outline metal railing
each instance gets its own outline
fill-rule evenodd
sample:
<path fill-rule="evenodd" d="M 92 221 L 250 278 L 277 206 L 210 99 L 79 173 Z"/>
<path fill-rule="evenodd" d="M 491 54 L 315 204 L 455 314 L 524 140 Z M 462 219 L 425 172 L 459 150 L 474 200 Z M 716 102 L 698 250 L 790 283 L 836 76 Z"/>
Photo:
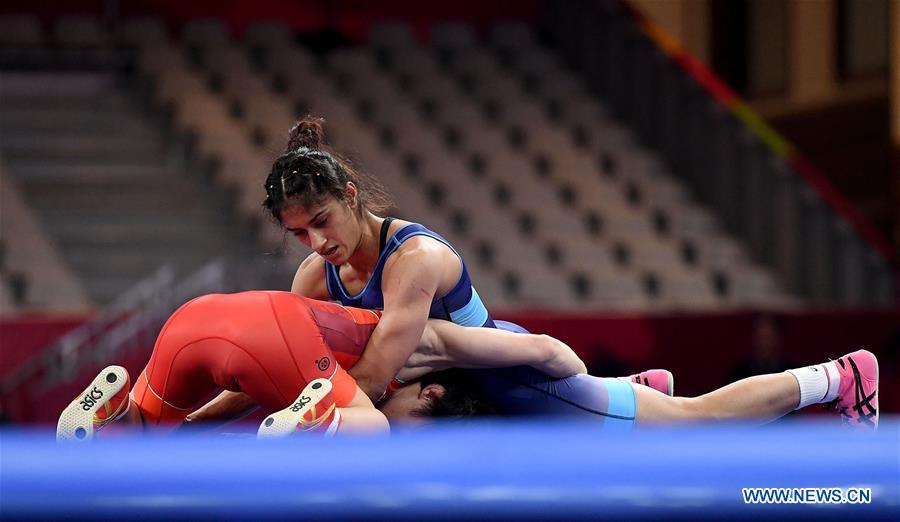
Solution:
<path fill-rule="evenodd" d="M 166 266 L 162 267 L 149 277 L 139 282 L 92 318 L 64 335 L 46 348 L 41 355 L 31 359 L 2 384 L 1 390 L 4 396 L 28 382 L 45 389 L 76 378 L 84 367 L 102 364 L 122 358 L 124 353 L 131 349 L 150 349 L 161 327 L 174 310 L 188 300 L 202 294 L 226 291 L 227 282 L 227 267 L 224 260 L 218 259 L 210 262 L 184 279 L 177 280 L 173 268 Z"/>

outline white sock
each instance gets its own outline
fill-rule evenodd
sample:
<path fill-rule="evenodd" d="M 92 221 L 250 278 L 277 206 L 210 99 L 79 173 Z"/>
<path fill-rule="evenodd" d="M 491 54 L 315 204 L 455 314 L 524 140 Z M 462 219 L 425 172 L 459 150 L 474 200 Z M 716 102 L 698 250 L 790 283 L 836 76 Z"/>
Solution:
<path fill-rule="evenodd" d="M 796 409 L 800 409 L 813 404 L 830 402 L 836 398 L 840 383 L 840 377 L 836 364 L 832 360 L 831 362 L 806 367 L 788 370 L 797 380 L 800 388 L 800 400 Z"/>

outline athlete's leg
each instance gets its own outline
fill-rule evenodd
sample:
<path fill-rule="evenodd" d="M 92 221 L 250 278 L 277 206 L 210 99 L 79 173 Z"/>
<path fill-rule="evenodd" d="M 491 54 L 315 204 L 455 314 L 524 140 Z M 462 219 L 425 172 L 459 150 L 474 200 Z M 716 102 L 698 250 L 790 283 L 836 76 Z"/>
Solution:
<path fill-rule="evenodd" d="M 295 308 L 297 312 L 309 313 L 338 364 L 345 369 L 351 368 L 362 354 L 369 338 L 380 318 L 382 312 L 342 306 L 334 303 L 314 300 L 292 294 L 286 295 L 275 295 L 282 308 Z M 239 392 L 232 392 L 226 390 L 206 404 L 189 415 L 186 420 L 190 422 L 221 423 L 237 419 L 259 406 L 249 395 Z"/>
<path fill-rule="evenodd" d="M 160 336 L 148 363 L 136 380 L 131 396 L 143 420 L 145 426 L 169 429 L 175 429 L 201 400 L 221 386 L 216 378 L 216 370 L 225 366 L 235 348 L 232 344 L 217 338 L 209 338 L 183 345 L 180 339 L 168 337 L 164 331 Z M 191 328 L 201 331 L 204 327 L 202 322 L 192 322 Z"/>
<path fill-rule="evenodd" d="M 800 392 L 797 380 L 789 373 L 785 373 L 756 376 L 741 380 L 707 394 L 697 397 L 671 397 L 641 385 L 633 384 L 637 405 L 637 413 L 636 420 L 637 424 L 672 423 L 699 421 L 754 420 L 761 422 L 767 422 L 778 418 L 794 410 L 799 404 Z"/>
<path fill-rule="evenodd" d="M 88 387 L 65 408 L 60 416 L 57 427 L 57 439 L 91 440 L 95 432 L 113 423 L 128 424 L 136 427 L 164 425 L 173 428 L 180 423 L 195 403 L 213 391 L 216 386 L 207 372 L 203 372 L 203 357 L 197 358 L 198 344 L 212 344 L 205 350 L 198 348 L 207 353 L 216 353 L 221 341 L 208 340 L 183 346 L 165 336 L 165 330 L 157 340 L 147 366 L 141 373 L 131 389 L 128 371 L 120 366 L 109 366 L 99 373 Z"/>
<path fill-rule="evenodd" d="M 741 420 L 763 422 L 774 420 L 796 409 L 819 403 L 833 403 L 845 422 L 853 427 L 872 430 L 878 425 L 878 365 L 873 353 L 861 350 L 827 363 L 790 370 L 782 373 L 756 376 L 741 380 L 707 394 L 695 398 L 669 397 L 641 386 L 634 385 L 637 413 L 636 420 L 639 424 L 670 423 L 701 421 Z"/>

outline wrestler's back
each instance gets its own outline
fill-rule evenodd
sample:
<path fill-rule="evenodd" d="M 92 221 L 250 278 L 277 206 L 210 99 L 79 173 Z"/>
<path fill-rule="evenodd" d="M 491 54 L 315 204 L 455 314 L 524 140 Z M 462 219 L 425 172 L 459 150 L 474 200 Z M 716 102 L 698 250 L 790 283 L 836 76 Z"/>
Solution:
<path fill-rule="evenodd" d="M 352 367 L 362 354 L 370 336 L 381 316 L 381 312 L 347 307 L 334 303 L 311 299 L 288 292 L 268 291 L 250 291 L 234 294 L 211 294 L 199 297 L 187 303 L 173 315 L 173 319 L 183 311 L 191 310 L 192 322 L 170 320 L 170 324 L 163 331 L 168 338 L 181 340 L 184 345 L 208 336 L 208 332 L 216 332 L 216 336 L 242 346 L 278 344 L 289 339 L 282 336 L 302 338 L 308 334 L 307 328 L 310 321 L 316 326 L 328 346 L 334 353 L 339 363 L 346 369 Z M 204 327 L 196 328 L 197 321 Z"/>
<path fill-rule="evenodd" d="M 274 292 L 251 291 L 233 294 L 212 294 L 201 296 L 186 303 L 175 312 L 166 324 L 160 334 L 160 338 L 169 343 L 185 345 L 212 338 L 217 338 L 241 346 L 283 344 L 284 342 L 274 309 L 275 305 L 272 299 Z M 282 315 L 290 314 L 290 309 L 285 309 Z M 190 316 L 190 321 L 185 320 L 183 316 Z M 285 308 L 280 301 L 279 308 Z M 304 314 L 298 309 L 301 316 L 310 314 Z"/>
<path fill-rule="evenodd" d="M 252 291 L 234 294 L 211 294 L 194 299 L 178 309 L 162 329 L 145 372 L 154 393 L 179 409 L 186 408 L 209 392 L 211 386 L 246 392 L 267 410 L 276 410 L 285 407 L 307 383 L 317 378 L 331 378 L 334 385 L 333 393 L 338 406 L 348 403 L 356 392 L 356 383 L 338 363 L 312 311 L 316 310 L 319 316 L 339 321 L 343 306 L 309 300 L 287 292 Z M 345 349 L 354 349 L 355 345 L 344 337 L 344 343 L 334 342 Z"/>

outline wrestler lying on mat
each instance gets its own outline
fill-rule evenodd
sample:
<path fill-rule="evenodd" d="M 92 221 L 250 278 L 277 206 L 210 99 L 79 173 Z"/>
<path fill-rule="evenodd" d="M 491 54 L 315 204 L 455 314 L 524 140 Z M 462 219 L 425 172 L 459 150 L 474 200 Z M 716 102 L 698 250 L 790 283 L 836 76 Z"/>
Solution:
<path fill-rule="evenodd" d="M 376 408 L 344 369 L 358 359 L 379 319 L 378 312 L 346 307 L 282 292 L 247 292 L 204 296 L 183 305 L 163 327 L 149 361 L 130 394 L 128 373 L 122 367 L 108 367 L 62 412 L 57 429 L 57 438 L 89 440 L 97 429 L 114 420 L 171 429 L 179 425 L 194 407 L 216 389 L 242 390 L 271 413 L 260 426 L 260 435 L 276 435 L 315 430 L 326 433 L 388 430 L 387 418 L 399 422 L 439 415 L 464 416 L 480 411 L 477 395 L 452 380 L 443 381 L 440 371 L 396 390 Z M 596 401 L 607 424 L 619 426 L 716 420 L 773 420 L 793 410 L 817 403 L 833 403 L 847 424 L 860 429 L 875 429 L 878 421 L 878 367 L 874 355 L 861 350 L 824 364 L 747 378 L 697 398 L 672 397 L 648 387 L 617 379 L 603 379 L 607 394 Z M 530 365 L 555 378 L 576 375 L 578 379 L 600 379 L 583 373 L 586 367 L 565 344 L 547 336 L 510 333 L 494 329 L 468 328 L 441 321 L 430 321 L 417 350 L 400 376 L 411 381 L 428 372 L 452 366 L 482 368 Z"/>
<path fill-rule="evenodd" d="M 189 301 L 173 314 L 161 330 L 146 368 L 137 378 L 129 396 L 129 377 L 123 367 L 112 366 L 102 371 L 91 385 L 64 410 L 58 424 L 58 438 L 90 439 L 96 429 L 117 418 L 136 424 L 173 429 L 216 388 L 243 391 L 269 412 L 288 409 L 271 416 L 279 422 L 272 429 L 280 427 L 281 420 L 290 417 L 289 429 L 333 431 L 387 431 L 388 422 L 345 371 L 358 360 L 379 320 L 380 313 L 302 297 L 292 293 L 255 291 L 236 294 L 212 294 Z M 450 366 L 479 367 L 483 359 L 495 366 L 531 364 L 551 376 L 566 377 L 586 370 L 583 363 L 568 346 L 547 336 L 519 334 L 491 329 L 466 328 L 443 321 L 432 321 L 424 332 L 419 355 L 412 358 L 410 364 L 420 366 L 402 372 L 410 380 L 432 370 Z M 423 395 L 432 396 L 438 389 L 455 388 L 449 384 L 430 387 Z M 471 348 L 477 348 L 480 359 L 471 356 Z"/>

